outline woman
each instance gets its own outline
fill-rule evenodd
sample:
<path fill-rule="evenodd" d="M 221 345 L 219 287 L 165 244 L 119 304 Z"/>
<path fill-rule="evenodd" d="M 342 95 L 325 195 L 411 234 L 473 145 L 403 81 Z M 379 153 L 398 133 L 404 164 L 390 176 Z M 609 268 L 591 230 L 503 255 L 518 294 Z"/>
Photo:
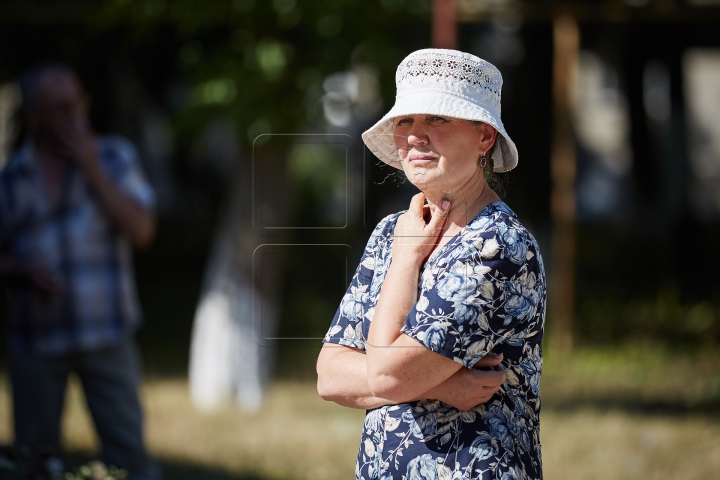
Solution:
<path fill-rule="evenodd" d="M 538 479 L 542 478 L 539 435 L 539 387 L 545 303 L 545 276 L 537 243 L 486 182 L 486 174 L 511 170 L 517 163 L 517 151 L 500 121 L 501 75 L 494 66 L 474 56 L 457 51 L 428 49 L 412 53 L 398 66 L 396 103 L 387 115 L 363 135 L 363 140 L 382 161 L 403 170 L 408 179 L 422 191 L 413 198 L 407 211 L 385 217 L 375 228 L 353 279 L 328 332 L 317 365 L 319 395 L 345 406 L 368 409 L 356 468 L 357 479 L 431 480 L 436 479 Z"/>

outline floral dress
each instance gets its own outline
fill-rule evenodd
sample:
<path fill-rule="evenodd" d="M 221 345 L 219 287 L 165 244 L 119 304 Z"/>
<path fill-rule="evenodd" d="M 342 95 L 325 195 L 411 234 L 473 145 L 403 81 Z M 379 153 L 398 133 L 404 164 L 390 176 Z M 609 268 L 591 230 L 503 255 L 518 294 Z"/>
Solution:
<path fill-rule="evenodd" d="M 506 381 L 490 401 L 463 412 L 435 399 L 380 407 L 367 412 L 356 466 L 356 478 L 367 480 L 451 480 L 462 479 L 533 480 L 542 478 L 539 432 L 539 390 L 542 361 L 541 347 L 546 304 L 545 275 L 539 249 L 535 240 L 503 202 L 497 201 L 484 208 L 464 229 L 430 257 L 420 271 L 418 301 L 408 315 L 402 331 L 428 348 L 469 368 L 489 352 L 503 353 Z M 400 213 L 387 216 L 375 228 L 349 288 L 342 301 L 324 341 L 353 347 L 363 350 L 385 275 L 390 264 L 394 229 Z"/>

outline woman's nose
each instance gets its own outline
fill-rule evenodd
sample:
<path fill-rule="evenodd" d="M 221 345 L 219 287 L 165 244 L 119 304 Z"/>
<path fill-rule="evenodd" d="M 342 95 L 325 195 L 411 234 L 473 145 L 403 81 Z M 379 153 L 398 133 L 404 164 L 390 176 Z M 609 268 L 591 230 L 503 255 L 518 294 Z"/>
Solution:
<path fill-rule="evenodd" d="M 422 128 L 413 126 L 410 132 L 408 132 L 408 143 L 410 146 L 421 145 L 428 145 L 429 141 L 427 134 Z"/>

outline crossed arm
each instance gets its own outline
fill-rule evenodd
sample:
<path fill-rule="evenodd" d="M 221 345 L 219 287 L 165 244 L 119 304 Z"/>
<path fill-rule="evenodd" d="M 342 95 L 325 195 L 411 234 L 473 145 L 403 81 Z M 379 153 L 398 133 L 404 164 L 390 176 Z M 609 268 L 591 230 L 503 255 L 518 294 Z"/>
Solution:
<path fill-rule="evenodd" d="M 492 369 L 486 371 L 466 368 L 417 344 L 413 349 L 419 353 L 423 350 L 439 358 L 438 362 L 448 361 L 454 364 L 455 371 L 436 385 L 423 392 L 412 394 L 417 388 L 410 384 L 407 391 L 384 396 L 376 395 L 370 388 L 367 370 L 368 356 L 361 350 L 341 345 L 325 344 L 322 349 L 317 364 L 318 382 L 317 386 L 318 392 L 322 398 L 350 408 L 367 409 L 425 399 L 436 399 L 462 410 L 467 410 L 479 404 L 487 402 L 499 389 L 505 378 L 504 370 L 498 366 L 502 359 L 502 355 L 487 357 L 478 362 Z"/>
<path fill-rule="evenodd" d="M 366 352 L 349 347 L 325 344 L 318 359 L 318 391 L 321 397 L 347 407 L 370 409 L 385 405 L 424 399 L 437 399 L 462 410 L 466 410 L 487 401 L 497 392 L 505 377 L 504 371 L 499 365 L 503 356 L 487 356 L 475 366 L 492 370 L 469 369 L 450 359 L 435 353 L 401 331 L 406 317 L 417 301 L 417 285 L 420 267 L 426 255 L 414 253 L 399 240 L 398 230 L 408 224 L 400 218 L 398 222 L 393 250 L 393 260 L 385 277 L 366 343 Z M 417 205 L 411 204 L 409 214 L 418 216 Z M 421 209 L 418 217 L 413 219 L 424 223 Z M 437 227 L 432 220 L 426 227 Z"/>

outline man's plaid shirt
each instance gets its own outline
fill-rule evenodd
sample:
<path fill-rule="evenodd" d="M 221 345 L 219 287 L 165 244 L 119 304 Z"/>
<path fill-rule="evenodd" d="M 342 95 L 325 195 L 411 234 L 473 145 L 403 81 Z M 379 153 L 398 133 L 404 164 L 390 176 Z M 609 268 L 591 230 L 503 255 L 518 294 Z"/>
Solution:
<path fill-rule="evenodd" d="M 61 197 L 53 209 L 49 206 L 43 186 L 42 174 L 35 158 L 32 143 L 28 142 L 12 156 L 0 174 L 0 255 L 9 255 L 18 261 L 44 265 L 64 283 L 64 292 L 52 298 L 32 287 L 14 287 L 10 289 L 9 339 L 11 347 L 46 355 L 66 354 L 75 351 L 85 351 L 116 344 L 136 331 L 141 319 L 132 266 L 132 251 L 128 240 L 120 235 L 92 192 L 87 180 L 75 166 L 69 166 L 63 183 Z M 131 143 L 119 137 L 99 137 L 98 142 L 102 167 L 110 179 L 142 206 L 149 208 L 154 207 L 154 194 L 139 166 L 136 152 Z"/>

